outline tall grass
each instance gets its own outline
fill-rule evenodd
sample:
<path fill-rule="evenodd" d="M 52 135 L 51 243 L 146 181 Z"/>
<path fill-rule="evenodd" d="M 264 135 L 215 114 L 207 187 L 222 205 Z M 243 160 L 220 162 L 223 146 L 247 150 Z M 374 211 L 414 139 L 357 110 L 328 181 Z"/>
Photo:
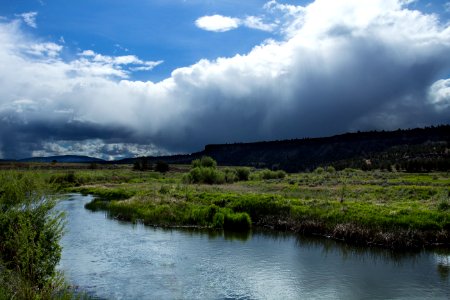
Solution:
<path fill-rule="evenodd" d="M 108 211 L 111 217 L 133 221 L 141 221 L 147 224 L 166 226 L 192 226 L 233 229 L 248 228 L 248 224 L 313 234 L 318 234 L 354 242 L 392 247 L 414 247 L 450 244 L 449 186 L 450 180 L 447 174 L 420 174 L 388 173 L 376 171 L 366 172 L 351 169 L 339 171 L 325 169 L 311 173 L 291 174 L 283 179 L 281 175 L 273 180 L 263 180 L 262 174 L 269 171 L 257 171 L 251 174 L 249 180 L 222 185 L 208 185 L 183 183 L 183 174 L 176 175 L 168 173 L 166 178 L 150 179 L 138 184 L 129 184 L 125 183 L 98 187 L 89 186 L 77 189 L 100 195 L 109 193 L 108 201 L 101 197 L 86 206 L 91 209 L 100 209 Z M 220 171 L 232 174 L 232 168 Z M 246 225 L 229 225 L 240 224 L 240 220 Z M 248 217 L 238 215 L 245 213 Z"/>

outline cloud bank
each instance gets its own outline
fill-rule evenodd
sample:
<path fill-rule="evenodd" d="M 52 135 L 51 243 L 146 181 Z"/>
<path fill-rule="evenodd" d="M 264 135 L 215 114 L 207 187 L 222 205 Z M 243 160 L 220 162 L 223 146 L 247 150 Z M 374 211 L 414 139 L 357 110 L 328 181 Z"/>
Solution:
<path fill-rule="evenodd" d="M 434 15 L 429 15 L 408 8 L 408 0 L 386 0 L 360 1 L 356 0 L 318 0 L 306 6 L 285 5 L 271 0 L 265 7 L 275 12 L 283 36 L 278 40 L 268 40 L 245 54 L 213 60 L 202 60 L 190 66 L 174 70 L 169 78 L 158 82 L 128 80 L 133 67 L 154 67 L 158 62 L 145 62 L 134 56 L 110 57 L 86 51 L 71 60 L 61 59 L 61 45 L 44 43 L 23 33 L 18 22 L 0 23 L 0 150 L 2 156 L 12 158 L 40 154 L 67 154 L 68 149 L 90 149 L 87 154 L 110 159 L 119 155 L 110 149 L 117 149 L 133 155 L 172 152 L 187 152 L 201 150 L 205 144 L 329 135 L 350 130 L 391 129 L 446 123 L 450 122 L 449 72 L 450 68 L 450 27 Z"/>

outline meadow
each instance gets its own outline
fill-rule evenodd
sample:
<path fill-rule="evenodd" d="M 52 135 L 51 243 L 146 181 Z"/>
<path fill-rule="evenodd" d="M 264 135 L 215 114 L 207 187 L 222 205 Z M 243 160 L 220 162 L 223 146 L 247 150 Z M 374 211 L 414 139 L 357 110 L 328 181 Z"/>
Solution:
<path fill-rule="evenodd" d="M 217 167 L 223 178 L 219 178 L 220 184 L 208 183 L 192 183 L 193 166 L 171 166 L 170 172 L 136 171 L 130 166 L 121 166 L 116 169 L 64 170 L 42 171 L 50 181 L 59 185 L 61 192 L 72 192 L 96 195 L 95 200 L 85 206 L 89 210 L 104 210 L 112 218 L 154 226 L 212 228 L 244 231 L 254 227 L 263 227 L 312 235 L 318 235 L 351 243 L 400 249 L 409 249 L 450 245 L 450 177 L 448 173 L 414 173 L 349 170 L 336 171 L 332 168 L 318 168 L 311 173 L 280 174 L 266 170 L 249 170 L 248 180 L 229 179 L 229 174 L 237 174 L 235 167 Z"/>
<path fill-rule="evenodd" d="M 131 165 L 86 166 L 66 164 L 27 164 L 19 172 L 38 174 L 55 187 L 59 193 L 79 193 L 96 195 L 95 199 L 86 205 L 86 209 L 105 211 L 111 218 L 154 226 L 206 228 L 245 231 L 255 227 L 262 227 L 311 235 L 318 235 L 356 244 L 402 249 L 409 249 L 450 245 L 450 177 L 448 173 L 414 173 L 375 171 L 364 171 L 353 169 L 337 171 L 332 168 L 317 168 L 314 172 L 290 174 L 246 168 L 248 173 L 244 178 L 238 178 L 239 168 L 208 165 L 203 169 L 198 165 L 171 165 L 169 172 L 135 171 Z M 203 175 L 214 180 L 193 179 Z"/>

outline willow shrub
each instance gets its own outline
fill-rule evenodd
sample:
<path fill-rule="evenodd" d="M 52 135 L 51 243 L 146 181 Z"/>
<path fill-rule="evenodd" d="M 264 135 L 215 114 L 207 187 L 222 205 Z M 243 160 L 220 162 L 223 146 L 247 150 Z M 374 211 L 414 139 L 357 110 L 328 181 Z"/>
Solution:
<path fill-rule="evenodd" d="M 193 183 L 214 184 L 233 183 L 237 181 L 245 181 L 249 179 L 250 172 L 249 168 L 242 167 L 234 169 L 235 168 L 226 168 L 222 170 L 217 170 L 217 162 L 212 158 L 204 155 L 201 159 L 197 159 L 193 160 L 191 164 L 191 171 L 182 178 L 185 183 Z"/>
<path fill-rule="evenodd" d="M 225 174 L 222 172 L 214 168 L 210 167 L 193 167 L 187 175 L 186 173 L 183 179 L 185 183 L 195 183 L 216 184 L 221 184 L 225 183 Z"/>
<path fill-rule="evenodd" d="M 50 188 L 40 176 L 35 173 L 6 171 L 0 173 L 0 274 L 3 278 L 6 274 L 13 274 L 17 278 L 16 282 L 24 283 L 31 292 L 37 292 L 47 289 L 55 284 L 57 278 L 56 267 L 61 257 L 61 248 L 59 244 L 63 231 L 63 214 L 53 211 L 56 203 L 52 197 Z M 11 287 L 2 285 L 2 293 L 16 293 L 14 283 Z"/>

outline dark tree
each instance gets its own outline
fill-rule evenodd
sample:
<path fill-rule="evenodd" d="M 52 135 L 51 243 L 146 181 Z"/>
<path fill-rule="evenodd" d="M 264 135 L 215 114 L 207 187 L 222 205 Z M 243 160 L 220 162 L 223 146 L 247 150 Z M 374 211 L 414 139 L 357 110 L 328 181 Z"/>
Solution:
<path fill-rule="evenodd" d="M 152 169 L 152 165 L 150 161 L 147 157 L 140 157 L 135 160 L 133 167 L 134 170 L 143 171 L 151 170 Z"/>
<path fill-rule="evenodd" d="M 155 171 L 162 173 L 168 172 L 169 170 L 169 166 L 166 162 L 162 161 L 157 161 L 155 167 Z"/>

